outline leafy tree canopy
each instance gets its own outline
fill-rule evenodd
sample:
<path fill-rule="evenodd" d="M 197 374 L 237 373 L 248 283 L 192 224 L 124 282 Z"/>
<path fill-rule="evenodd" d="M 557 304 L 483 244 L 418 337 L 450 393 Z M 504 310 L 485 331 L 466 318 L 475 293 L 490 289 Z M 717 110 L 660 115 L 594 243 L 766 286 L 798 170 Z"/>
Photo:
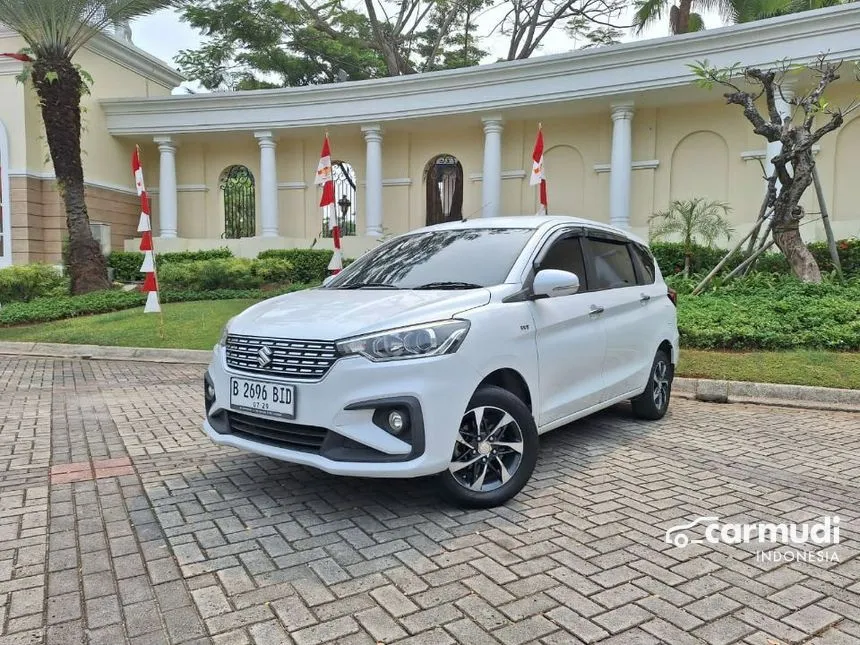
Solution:
<path fill-rule="evenodd" d="M 488 56 L 484 40 L 493 33 L 508 40 L 507 60 L 531 57 L 552 30 L 563 30 L 584 40 L 590 46 L 616 42 L 621 35 L 613 21 L 617 20 L 628 0 L 366 0 L 347 3 L 342 0 L 187 0 L 183 6 L 183 19 L 203 33 L 205 41 L 198 49 L 181 51 L 176 60 L 185 74 L 200 81 L 207 89 L 248 89 L 306 85 L 393 76 L 476 65 Z"/>

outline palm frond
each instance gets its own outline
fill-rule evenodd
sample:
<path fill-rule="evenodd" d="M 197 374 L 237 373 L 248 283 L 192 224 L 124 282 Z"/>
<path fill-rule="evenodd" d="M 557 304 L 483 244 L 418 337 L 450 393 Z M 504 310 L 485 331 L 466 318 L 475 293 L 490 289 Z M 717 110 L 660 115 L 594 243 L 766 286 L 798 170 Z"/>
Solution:
<path fill-rule="evenodd" d="M 178 0 L 0 0 L 0 21 L 18 33 L 27 43 L 37 57 L 51 55 L 73 56 L 81 47 L 97 33 L 114 23 L 120 23 L 177 4 Z"/>
<path fill-rule="evenodd" d="M 668 0 L 635 0 L 634 5 L 635 11 L 633 21 L 637 33 L 640 33 L 648 25 L 660 20 L 668 5 Z"/>
<path fill-rule="evenodd" d="M 700 239 L 710 246 L 722 236 L 729 240 L 734 230 L 725 218 L 730 210 L 730 206 L 724 202 L 708 201 L 703 198 L 694 198 L 687 200 L 675 200 L 671 202 L 668 209 L 653 215 L 649 218 L 650 236 L 652 240 L 662 239 L 669 235 L 676 234 L 683 240 L 693 242 Z"/>
<path fill-rule="evenodd" d="M 703 31 L 705 30 L 705 26 L 704 21 L 702 17 L 699 13 L 690 13 L 688 21 L 688 33 Z"/>

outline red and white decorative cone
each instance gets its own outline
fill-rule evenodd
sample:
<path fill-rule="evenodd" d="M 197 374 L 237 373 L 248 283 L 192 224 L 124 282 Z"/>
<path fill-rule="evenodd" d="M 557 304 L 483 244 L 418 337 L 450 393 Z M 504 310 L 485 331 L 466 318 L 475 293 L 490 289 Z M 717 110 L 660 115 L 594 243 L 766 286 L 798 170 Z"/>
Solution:
<path fill-rule="evenodd" d="M 160 313 L 161 309 L 158 294 L 158 287 L 154 254 L 151 224 L 151 214 L 149 198 L 145 188 L 139 154 L 139 149 L 136 145 L 133 153 L 132 164 L 137 192 L 140 198 L 140 217 L 137 230 L 141 233 L 140 251 L 145 255 L 140 271 L 145 277 L 141 290 L 147 294 L 147 300 L 143 313 Z"/>
<path fill-rule="evenodd" d="M 539 124 L 537 137 L 532 157 L 533 159 L 533 167 L 530 179 L 530 185 L 539 185 L 539 206 L 537 214 L 542 215 L 547 214 L 547 200 L 546 181 L 544 171 L 544 144 L 541 125 Z"/>
<path fill-rule="evenodd" d="M 334 253 L 328 267 L 333 276 L 342 270 L 342 254 L 340 244 L 340 232 L 336 216 L 332 218 L 335 196 L 329 139 L 326 133 L 314 184 L 323 186 L 320 207 L 324 209 L 329 208 L 329 221 L 334 221 L 332 232 L 334 244 Z"/>
<path fill-rule="evenodd" d="M 327 268 L 333 276 L 337 274 L 343 269 L 342 260 L 342 256 L 340 234 L 339 226 L 336 224 L 332 229 L 332 233 L 334 245 L 334 252 L 330 262 Z"/>

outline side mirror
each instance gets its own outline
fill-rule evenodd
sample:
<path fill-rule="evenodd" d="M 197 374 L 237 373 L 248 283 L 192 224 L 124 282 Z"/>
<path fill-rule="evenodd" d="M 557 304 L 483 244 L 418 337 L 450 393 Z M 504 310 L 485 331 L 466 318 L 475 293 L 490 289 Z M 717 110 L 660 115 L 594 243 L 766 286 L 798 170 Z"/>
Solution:
<path fill-rule="evenodd" d="M 578 292 L 580 287 L 580 282 L 578 276 L 571 272 L 553 269 L 545 269 L 538 272 L 533 281 L 532 290 L 533 297 L 557 297 L 561 296 L 572 295 Z"/>

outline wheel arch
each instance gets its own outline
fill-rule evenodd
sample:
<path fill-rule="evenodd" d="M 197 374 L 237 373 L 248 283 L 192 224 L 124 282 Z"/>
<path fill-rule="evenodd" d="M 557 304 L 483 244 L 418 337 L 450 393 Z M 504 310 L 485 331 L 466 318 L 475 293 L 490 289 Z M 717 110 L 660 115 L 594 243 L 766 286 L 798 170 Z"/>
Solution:
<path fill-rule="evenodd" d="M 668 339 L 664 339 L 658 347 L 657 351 L 664 350 L 668 354 L 671 364 L 674 365 L 677 363 L 677 357 L 675 354 L 674 349 L 672 343 Z"/>
<path fill-rule="evenodd" d="M 493 371 L 483 378 L 476 389 L 490 385 L 502 388 L 516 396 L 533 412 L 532 399 L 532 395 L 527 382 L 523 376 L 516 370 L 512 368 L 500 368 Z"/>

